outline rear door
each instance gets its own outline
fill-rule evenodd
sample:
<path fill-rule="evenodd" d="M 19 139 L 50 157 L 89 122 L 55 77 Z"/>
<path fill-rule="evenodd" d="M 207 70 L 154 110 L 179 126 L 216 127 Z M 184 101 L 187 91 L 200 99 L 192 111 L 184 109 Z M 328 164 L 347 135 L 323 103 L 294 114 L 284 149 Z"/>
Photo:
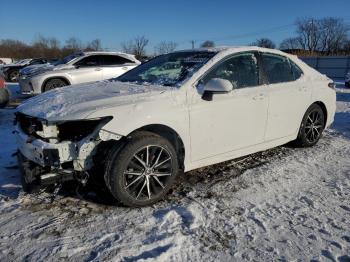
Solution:
<path fill-rule="evenodd" d="M 268 53 L 261 53 L 261 60 L 268 86 L 267 90 L 269 99 L 268 119 L 265 137 L 265 141 L 268 141 L 285 137 L 295 134 L 299 129 L 303 115 L 306 111 L 311 99 L 311 90 L 304 78 L 301 70 L 297 65 L 286 57 L 279 55 Z"/>
<path fill-rule="evenodd" d="M 80 83 L 96 81 L 102 80 L 103 72 L 102 74 L 101 60 L 101 56 L 99 55 L 91 55 L 81 59 L 75 63 L 74 62 L 74 66 L 77 68 L 70 73 L 72 79 L 73 84 Z"/>
<path fill-rule="evenodd" d="M 135 63 L 132 61 L 123 57 L 116 55 L 102 55 L 102 62 L 101 66 L 102 70 L 102 78 L 104 79 L 108 79 L 117 77 L 123 74 L 132 68 L 135 67 Z"/>

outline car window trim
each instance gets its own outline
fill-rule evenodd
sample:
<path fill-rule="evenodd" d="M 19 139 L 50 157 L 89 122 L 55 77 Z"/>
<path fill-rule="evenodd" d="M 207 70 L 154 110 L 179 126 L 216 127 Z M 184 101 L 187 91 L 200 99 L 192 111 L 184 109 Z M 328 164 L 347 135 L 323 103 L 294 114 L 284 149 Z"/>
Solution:
<path fill-rule="evenodd" d="M 261 82 L 260 76 L 261 72 L 259 63 L 259 59 L 258 55 L 259 51 L 255 50 L 252 50 L 248 51 L 243 51 L 228 55 L 218 61 L 212 66 L 203 74 L 201 76 L 193 85 L 196 89 L 198 86 L 205 77 L 211 72 L 216 69 L 219 65 L 232 58 L 239 55 L 246 54 L 252 54 L 256 57 L 257 61 L 258 73 L 258 81 L 259 81 L 258 85 L 255 86 L 238 88 L 234 89 L 235 90 L 243 89 L 246 88 L 250 88 L 259 87 L 265 84 L 262 82 Z"/>
<path fill-rule="evenodd" d="M 121 67 L 134 65 L 136 64 L 129 59 L 119 55 L 113 55 L 105 54 L 100 56 L 102 57 L 101 60 L 102 62 L 100 64 L 101 67 Z M 128 61 L 129 61 L 129 62 L 121 64 L 105 65 L 104 62 L 105 62 L 104 58 L 105 56 L 116 57 L 124 59 Z"/>
<path fill-rule="evenodd" d="M 269 85 L 271 85 L 282 84 L 294 82 L 301 78 L 301 77 L 297 79 L 294 79 L 294 72 L 293 74 L 292 69 L 290 61 L 291 61 L 289 57 L 279 54 L 277 54 L 269 52 L 260 52 L 261 65 L 266 83 L 264 84 Z M 281 82 L 275 83 L 271 83 L 268 81 L 268 77 L 265 69 L 262 56 L 264 55 L 262 54 L 266 54 L 281 57 L 287 59 L 292 75 L 293 79 L 294 80 Z M 300 69 L 299 65 L 298 68 Z M 303 72 L 302 69 L 301 71 Z"/>
<path fill-rule="evenodd" d="M 97 57 L 97 65 L 91 66 L 81 66 L 81 65 L 78 67 L 87 68 L 100 67 L 102 66 L 101 63 L 102 58 L 100 57 L 103 55 L 95 54 L 91 54 L 93 55 L 88 55 L 83 57 L 79 60 L 74 63 L 73 66 L 74 66 L 82 60 L 86 58 L 93 57 L 93 56 Z"/>
<path fill-rule="evenodd" d="M 299 78 L 295 78 L 293 70 L 292 71 L 293 75 L 295 79 L 294 81 L 296 81 L 302 78 L 305 74 L 303 70 L 301 69 L 299 65 L 298 65 L 293 61 L 289 58 L 288 58 L 290 65 L 294 64 L 300 71 L 301 72 L 301 76 Z"/>

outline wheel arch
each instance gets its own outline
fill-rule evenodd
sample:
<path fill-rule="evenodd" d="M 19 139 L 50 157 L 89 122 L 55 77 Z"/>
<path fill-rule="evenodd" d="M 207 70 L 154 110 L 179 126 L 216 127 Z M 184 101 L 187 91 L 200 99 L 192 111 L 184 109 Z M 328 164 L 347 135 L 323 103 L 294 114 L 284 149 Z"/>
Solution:
<path fill-rule="evenodd" d="M 44 89 L 48 81 L 52 80 L 53 79 L 59 79 L 64 81 L 64 83 L 65 81 L 67 85 L 71 85 L 70 81 L 65 77 L 63 76 L 52 76 L 44 80 L 41 86 L 41 91 L 44 92 Z"/>
<path fill-rule="evenodd" d="M 324 124 L 324 128 L 325 128 L 328 118 L 328 112 L 325 104 L 321 101 L 316 101 L 312 104 L 316 104 L 321 107 L 322 110 L 324 114 L 325 119 Z"/>
<path fill-rule="evenodd" d="M 184 143 L 182 139 L 178 133 L 172 128 L 166 125 L 160 124 L 150 124 L 141 127 L 131 132 L 131 133 L 126 136 L 127 138 L 131 137 L 139 132 L 146 131 L 154 133 L 167 139 L 174 147 L 177 153 L 179 158 L 180 168 L 184 169 L 185 152 L 185 148 Z"/>

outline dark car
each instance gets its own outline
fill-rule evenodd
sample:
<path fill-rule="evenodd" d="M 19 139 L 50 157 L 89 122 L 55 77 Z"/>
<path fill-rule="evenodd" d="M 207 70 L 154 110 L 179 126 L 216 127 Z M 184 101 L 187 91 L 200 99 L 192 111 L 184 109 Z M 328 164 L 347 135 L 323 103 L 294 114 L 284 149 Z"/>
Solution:
<path fill-rule="evenodd" d="M 48 62 L 48 60 L 44 58 L 35 58 L 31 59 L 24 59 L 19 61 L 12 64 L 3 65 L 2 70 L 5 76 L 5 80 L 11 82 L 17 82 L 19 75 L 19 71 L 25 67 L 32 65 L 36 65 L 49 63 Z"/>
<path fill-rule="evenodd" d="M 9 91 L 6 89 L 5 84 L 5 80 L 4 76 L 0 71 L 0 108 L 2 108 L 6 106 L 9 101 L 9 96 L 10 98 Z"/>

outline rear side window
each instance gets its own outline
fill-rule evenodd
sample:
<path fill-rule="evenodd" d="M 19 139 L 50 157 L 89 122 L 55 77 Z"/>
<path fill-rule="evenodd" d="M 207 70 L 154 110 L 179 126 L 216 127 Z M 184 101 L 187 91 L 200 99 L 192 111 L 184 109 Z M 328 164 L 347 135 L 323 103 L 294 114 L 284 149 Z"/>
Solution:
<path fill-rule="evenodd" d="M 270 84 L 287 82 L 294 81 L 294 77 L 288 58 L 282 56 L 271 54 L 262 53 L 262 62 L 265 74 L 267 79 Z"/>
<path fill-rule="evenodd" d="M 259 84 L 259 72 L 257 64 L 257 59 L 253 53 L 244 53 L 242 54 L 234 55 L 233 57 L 229 58 L 222 62 L 211 71 L 207 74 L 201 82 L 202 84 L 206 84 L 209 80 L 215 78 L 219 78 L 229 80 L 232 84 L 234 88 L 240 88 L 258 86 Z"/>
<path fill-rule="evenodd" d="M 291 64 L 291 69 L 295 80 L 299 79 L 303 74 L 302 70 L 293 62 L 290 60 L 289 59 L 290 66 Z"/>
<path fill-rule="evenodd" d="M 74 64 L 74 65 L 82 67 L 90 67 L 99 66 L 100 64 L 100 56 L 94 55 L 83 58 Z"/>
<path fill-rule="evenodd" d="M 134 62 L 130 60 L 120 56 L 114 55 L 105 55 L 101 57 L 104 59 L 102 61 L 102 65 L 109 66 L 117 65 L 121 65 L 129 63 L 134 63 Z"/>

